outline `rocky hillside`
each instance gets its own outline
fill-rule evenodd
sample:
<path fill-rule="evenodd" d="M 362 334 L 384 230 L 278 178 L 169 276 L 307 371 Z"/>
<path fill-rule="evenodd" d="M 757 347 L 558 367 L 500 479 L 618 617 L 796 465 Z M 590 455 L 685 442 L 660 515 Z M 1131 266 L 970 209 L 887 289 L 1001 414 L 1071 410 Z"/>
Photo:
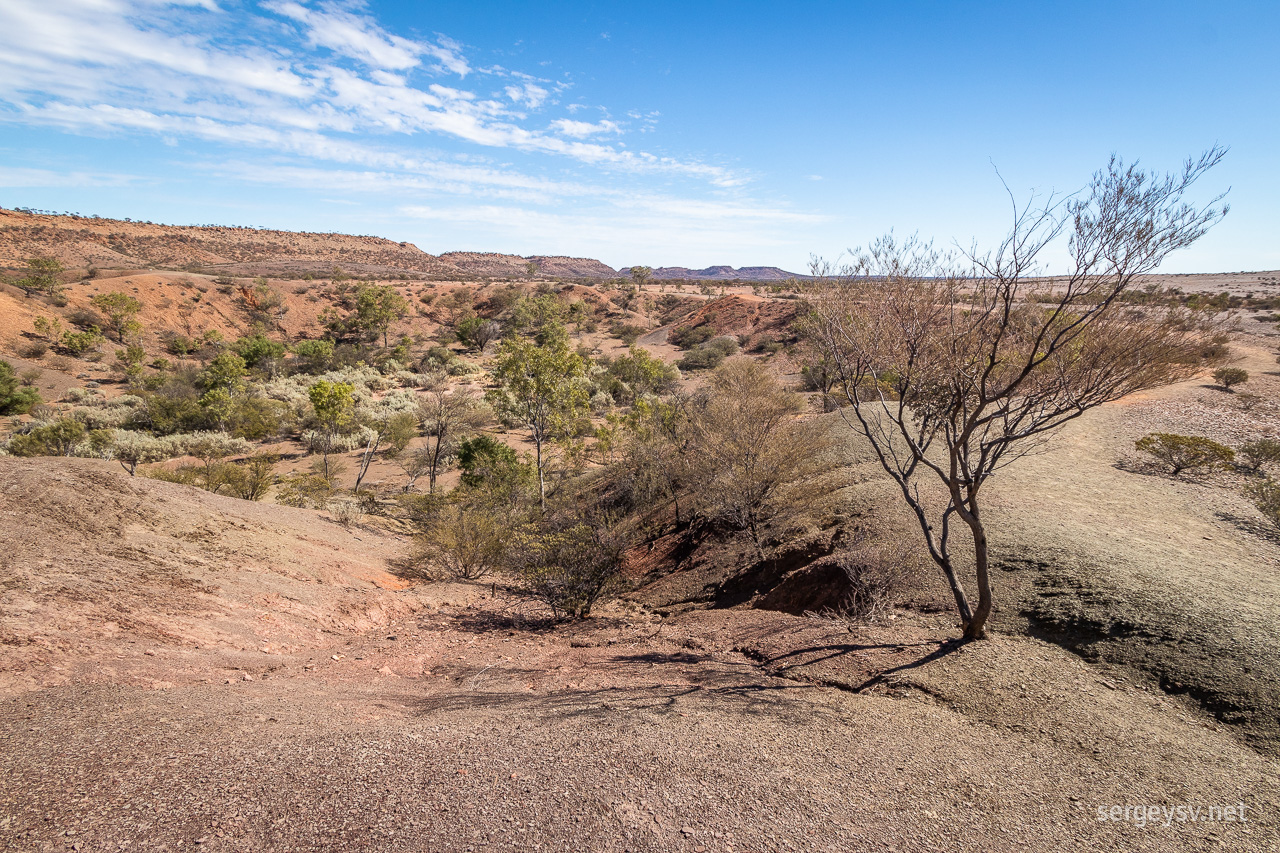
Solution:
<path fill-rule="evenodd" d="M 198 268 L 238 275 L 265 275 L 290 279 L 308 273 L 325 273 L 338 266 L 348 273 L 390 275 L 406 273 L 433 278 L 523 277 L 532 262 L 537 275 L 573 278 L 610 278 L 619 273 L 598 260 L 555 256 L 521 256 L 493 253 L 452 252 L 438 257 L 422 251 L 412 243 L 392 241 L 376 237 L 218 226 L 178 226 L 67 215 L 47 215 L 0 209 L 0 266 L 20 268 L 29 257 L 51 255 L 70 268 Z"/>
<path fill-rule="evenodd" d="M 611 278 L 620 275 L 618 271 L 595 259 L 575 258 L 560 256 L 534 256 L 524 257 L 499 253 L 449 252 L 440 256 L 438 260 L 469 275 L 499 278 L 515 278 L 529 275 L 531 263 L 533 274 L 537 276 L 571 278 Z"/>

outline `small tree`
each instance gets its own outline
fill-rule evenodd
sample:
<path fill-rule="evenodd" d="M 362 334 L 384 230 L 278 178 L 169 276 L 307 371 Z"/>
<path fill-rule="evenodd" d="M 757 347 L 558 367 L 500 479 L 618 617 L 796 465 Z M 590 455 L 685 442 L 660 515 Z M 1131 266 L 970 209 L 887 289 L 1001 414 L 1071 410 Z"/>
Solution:
<path fill-rule="evenodd" d="M 1180 435 L 1167 433 L 1152 433 L 1135 442 L 1136 449 L 1149 454 L 1169 467 L 1172 475 L 1177 476 L 1185 471 L 1198 472 L 1224 467 L 1232 462 L 1235 454 L 1232 449 L 1205 437 Z"/>
<path fill-rule="evenodd" d="M 489 414 L 478 398 L 468 391 L 462 390 L 450 393 L 446 384 L 442 381 L 437 383 L 418 401 L 418 419 L 420 428 L 428 443 L 424 449 L 427 464 L 425 471 L 429 480 L 429 493 L 435 493 L 438 476 L 445 471 L 456 454 L 460 443 L 489 421 Z"/>
<path fill-rule="evenodd" d="M 384 348 L 388 345 L 389 329 L 394 322 L 405 316 L 409 305 L 391 285 L 366 285 L 359 288 L 357 292 L 354 317 L 357 328 L 375 335 L 382 334 Z"/>
<path fill-rule="evenodd" d="M 459 341 L 478 351 L 483 352 L 487 345 L 501 336 L 501 325 L 494 321 L 475 315 L 464 318 L 457 323 L 455 330 Z"/>
<path fill-rule="evenodd" d="M 350 383 L 332 382 L 325 380 L 319 380 L 309 388 L 308 393 L 320 429 L 322 460 L 321 473 L 326 481 L 332 481 L 333 474 L 329 456 L 336 436 L 350 427 L 354 421 L 354 406 L 353 387 Z"/>
<path fill-rule="evenodd" d="M 1266 466 L 1280 463 L 1280 440 L 1265 437 L 1246 443 L 1240 447 L 1237 456 L 1242 459 L 1247 470 L 1258 475 Z"/>
<path fill-rule="evenodd" d="M 17 286 L 25 291 L 28 296 L 33 293 L 42 293 L 51 297 L 57 296 L 63 289 L 58 277 L 64 270 L 62 263 L 53 257 L 35 257 L 27 260 L 28 275 L 16 282 Z"/>
<path fill-rule="evenodd" d="M 630 268 L 629 273 L 632 279 L 638 287 L 643 287 L 651 277 L 653 271 L 650 267 L 638 265 Z"/>
<path fill-rule="evenodd" d="M 406 482 L 402 490 L 406 493 L 412 492 L 416 485 L 416 480 L 429 472 L 432 461 L 432 456 L 428 448 L 422 447 L 401 449 L 391 457 L 393 462 L 406 474 Z"/>
<path fill-rule="evenodd" d="M 410 412 L 382 402 L 373 404 L 359 414 L 359 422 L 368 429 L 369 438 L 358 462 L 357 474 L 353 490 L 358 491 L 379 449 L 384 442 L 388 442 L 394 447 L 404 448 L 412 436 L 416 425 L 416 417 Z"/>
<path fill-rule="evenodd" d="M 1084 193 L 1038 207 L 1015 205 L 1012 229 L 992 253 L 970 250 L 959 261 L 915 240 L 880 239 L 842 270 L 818 261 L 807 333 L 838 374 L 844 423 L 862 436 L 916 518 L 929 551 L 950 586 L 967 640 L 983 637 L 993 604 L 988 534 L 981 500 L 983 487 L 996 471 L 1019 458 L 1054 430 L 1092 408 L 1136 391 L 1188 378 L 1201 369 L 1205 322 L 1183 312 L 1129 305 L 1121 297 L 1173 251 L 1192 244 L 1227 212 L 1216 199 L 1200 209 L 1182 200 L 1193 183 L 1225 155 L 1218 147 L 1187 163 L 1179 174 L 1159 176 L 1113 158 Z M 973 606 L 958 570 L 950 536 L 957 520 L 970 534 L 978 602 Z M 1045 285 L 1036 259 L 1067 232 L 1067 271 Z M 922 477 L 942 486 L 941 501 L 921 489 Z"/>
<path fill-rule="evenodd" d="M 201 386 L 205 390 L 199 401 L 200 405 L 209 413 L 220 429 L 225 430 L 228 426 L 236 406 L 236 398 L 245 390 L 245 379 L 247 371 L 244 360 L 234 352 L 228 350 L 221 353 L 200 373 L 198 378 Z"/>
<path fill-rule="evenodd" d="M 620 482 L 630 493 L 633 505 L 648 506 L 660 499 L 671 498 L 676 524 L 682 524 L 680 496 L 694 478 L 695 452 L 691 438 L 690 412 L 692 401 L 688 395 L 678 393 L 662 400 L 637 400 L 624 420 L 628 435 L 624 456 L 619 466 Z"/>
<path fill-rule="evenodd" d="M 1213 372 L 1213 378 L 1221 387 L 1232 393 L 1234 386 L 1247 382 L 1249 378 L 1249 373 L 1245 370 L 1241 368 L 1229 367 L 1221 367 Z"/>
<path fill-rule="evenodd" d="M 107 330 L 114 335 L 116 341 L 124 344 L 126 337 L 135 337 L 143 328 L 135 319 L 143 305 L 138 299 L 121 292 L 111 292 L 96 295 L 91 298 L 91 304 L 105 315 Z"/>
<path fill-rule="evenodd" d="M 184 450 L 181 442 L 171 437 L 157 437 L 131 430 L 114 429 L 111 433 L 106 449 L 108 454 L 117 461 L 131 476 L 135 476 L 138 464 L 163 461 L 183 454 Z"/>
<path fill-rule="evenodd" d="M 545 471 L 547 443 L 566 433 L 573 421 L 586 411 L 589 398 L 584 382 L 585 366 L 581 357 L 570 349 L 566 332 L 558 323 L 550 322 L 543 329 L 538 342 L 511 336 L 503 341 L 494 370 L 495 377 L 502 386 L 497 392 L 490 392 L 489 397 L 503 422 L 527 428 L 535 445 L 535 457 L 541 506 L 545 509 L 546 501 Z"/>
<path fill-rule="evenodd" d="M 55 346 L 60 343 L 64 332 L 61 322 L 58 318 L 49 318 L 42 316 L 37 316 L 33 322 L 33 327 L 36 335 Z"/>

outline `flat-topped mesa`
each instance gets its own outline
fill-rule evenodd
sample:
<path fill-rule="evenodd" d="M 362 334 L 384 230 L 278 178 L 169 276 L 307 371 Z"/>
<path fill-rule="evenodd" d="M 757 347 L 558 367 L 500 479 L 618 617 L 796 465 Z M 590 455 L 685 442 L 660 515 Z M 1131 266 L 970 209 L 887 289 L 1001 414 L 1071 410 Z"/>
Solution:
<path fill-rule="evenodd" d="M 532 276 L 572 278 L 614 278 L 620 275 L 618 271 L 596 259 L 559 256 L 520 256 L 501 253 L 471 252 L 454 251 L 440 255 L 439 260 L 454 267 L 467 274 L 490 277 L 517 277 L 530 275 L 530 264 L 534 264 Z"/>
<path fill-rule="evenodd" d="M 668 280 L 699 280 L 780 281 L 793 278 L 806 278 L 806 276 L 789 272 L 776 267 L 756 266 L 737 268 L 725 265 L 718 265 L 696 270 L 682 267 L 661 267 L 652 269 L 651 277 L 655 279 Z"/>
<path fill-rule="evenodd" d="M 177 226 L 142 222 L 63 215 L 46 215 L 0 209 L 0 266 L 21 267 L 27 258 L 39 255 L 55 257 L 68 267 L 226 267 L 233 273 L 235 266 L 251 264 L 289 271 L 285 268 L 374 267 L 408 271 L 435 272 L 440 265 L 436 258 L 411 244 L 370 236 L 287 231 L 226 226 Z"/>

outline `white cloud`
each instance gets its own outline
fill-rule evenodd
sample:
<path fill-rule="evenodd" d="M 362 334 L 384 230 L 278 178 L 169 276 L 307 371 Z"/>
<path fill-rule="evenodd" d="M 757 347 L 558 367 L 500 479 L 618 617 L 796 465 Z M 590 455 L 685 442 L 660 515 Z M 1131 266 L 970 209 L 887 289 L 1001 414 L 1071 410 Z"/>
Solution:
<path fill-rule="evenodd" d="M 386 32 L 372 18 L 347 11 L 335 3 L 323 3 L 318 10 L 290 0 L 273 0 L 264 4 L 267 9 L 303 25 L 309 45 L 327 48 L 377 69 L 405 70 L 419 66 L 422 55 L 435 59 L 438 70 L 464 77 L 472 71 L 458 43 L 442 36 L 435 43 L 416 41 Z"/>
<path fill-rule="evenodd" d="M 614 134 L 621 133 L 622 129 L 617 123 L 609 120 L 604 120 L 595 123 L 564 119 L 558 119 L 551 122 L 550 128 L 561 135 L 577 138 L 585 138 L 599 134 Z"/>
<path fill-rule="evenodd" d="M 525 82 L 520 84 L 505 87 L 504 91 L 506 95 L 513 103 L 525 105 L 531 109 L 537 109 L 543 105 L 551 94 L 549 90 L 542 86 L 531 82 Z"/>
<path fill-rule="evenodd" d="M 286 134 L 296 131 L 411 137 L 437 134 L 485 147 L 554 155 L 599 167 L 680 175 L 723 187 L 740 186 L 745 179 L 719 166 L 628 150 L 600 138 L 620 135 L 624 128 L 607 120 L 594 123 L 561 119 L 541 128 L 526 125 L 523 110 L 538 110 L 551 104 L 567 84 L 495 67 L 486 72 L 511 78 L 504 103 L 436 80 L 418 86 L 408 75 L 429 71 L 461 77 L 472 70 L 459 44 L 441 36 L 431 43 L 390 34 L 367 16 L 330 3 L 314 6 L 290 0 L 270 0 L 265 7 L 301 30 L 298 43 L 279 41 L 279 25 L 202 2 L 171 3 L 160 0 L 9 0 L 0 4 L 0 120 L 47 121 L 69 130 L 195 131 L 202 138 L 259 144 L 273 134 L 243 131 L 253 127 Z M 422 59 L 436 63 L 423 69 Z"/>

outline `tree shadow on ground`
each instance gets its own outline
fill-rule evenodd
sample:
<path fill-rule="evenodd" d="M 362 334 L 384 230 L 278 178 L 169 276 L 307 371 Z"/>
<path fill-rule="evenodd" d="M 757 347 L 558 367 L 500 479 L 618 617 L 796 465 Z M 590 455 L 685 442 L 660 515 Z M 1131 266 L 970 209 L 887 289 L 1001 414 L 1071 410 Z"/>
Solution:
<path fill-rule="evenodd" d="M 764 715 L 793 721 L 813 717 L 812 703 L 794 701 L 815 691 L 815 685 L 770 678 L 749 662 L 734 663 L 686 651 L 607 656 L 591 663 L 573 677 L 579 680 L 604 678 L 623 683 L 589 687 L 561 687 L 543 691 L 526 689 L 524 685 L 548 674 L 544 671 L 491 666 L 450 675 L 458 688 L 427 696 L 402 696 L 399 700 L 419 715 L 486 709 L 527 713 L 559 719 L 583 718 L 605 719 L 619 712 L 685 713 L 685 702 L 715 705 L 719 710 L 746 715 Z"/>
<path fill-rule="evenodd" d="M 919 668 L 941 659 L 963 647 L 968 641 L 952 638 L 941 640 L 928 640 L 910 643 L 877 643 L 857 644 L 851 643 L 803 648 L 790 651 L 772 658 L 761 658 L 760 662 L 767 672 L 783 677 L 797 677 L 856 693 L 861 693 L 886 683 L 892 676 L 905 671 Z M 888 652 L 892 660 L 904 657 L 909 659 L 889 667 L 868 666 L 866 661 L 859 661 L 854 668 L 867 676 L 861 680 L 813 676 L 804 671 L 811 667 L 833 661 L 847 654 Z M 926 650 L 930 650 L 918 657 L 908 650 Z"/>
<path fill-rule="evenodd" d="M 1243 532 L 1259 537 L 1276 544 L 1280 545 L 1280 529 L 1267 523 L 1235 515 L 1229 512 L 1220 511 L 1215 513 L 1215 517 L 1230 524 Z"/>

